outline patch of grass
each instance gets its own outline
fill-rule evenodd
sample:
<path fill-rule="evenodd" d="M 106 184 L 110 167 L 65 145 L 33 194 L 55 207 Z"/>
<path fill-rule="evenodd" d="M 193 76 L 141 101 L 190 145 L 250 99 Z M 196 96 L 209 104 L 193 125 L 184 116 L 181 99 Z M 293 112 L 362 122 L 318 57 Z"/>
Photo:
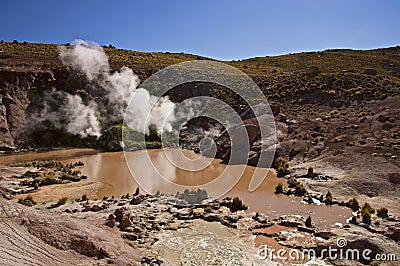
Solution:
<path fill-rule="evenodd" d="M 24 198 L 25 199 L 20 198 L 18 199 L 18 203 L 22 204 L 26 206 L 32 207 L 32 206 L 36 205 L 36 203 L 33 199 L 31 195 L 29 195 Z"/>
<path fill-rule="evenodd" d="M 64 205 L 67 203 L 68 199 L 67 197 L 64 197 L 60 198 L 56 204 L 57 207 Z"/>

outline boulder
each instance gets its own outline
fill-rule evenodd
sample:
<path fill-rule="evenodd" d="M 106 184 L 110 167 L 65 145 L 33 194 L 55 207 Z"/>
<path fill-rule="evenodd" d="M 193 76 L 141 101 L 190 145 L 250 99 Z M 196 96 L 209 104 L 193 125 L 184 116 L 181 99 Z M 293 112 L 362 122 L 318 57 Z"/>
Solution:
<path fill-rule="evenodd" d="M 105 225 L 111 227 L 111 228 L 115 227 L 116 223 L 115 220 L 110 220 L 106 221 Z"/>
<path fill-rule="evenodd" d="M 400 173 L 389 173 L 388 176 L 390 182 L 396 184 L 400 184 Z"/>
<path fill-rule="evenodd" d="M 378 74 L 376 69 L 372 68 L 367 68 L 369 69 L 364 70 L 363 74 L 370 75 L 376 75 Z"/>
<path fill-rule="evenodd" d="M 312 76 L 317 76 L 320 72 L 321 74 L 321 69 L 320 71 L 319 67 L 315 66 L 311 66 L 307 69 L 306 73 L 307 75 Z"/>

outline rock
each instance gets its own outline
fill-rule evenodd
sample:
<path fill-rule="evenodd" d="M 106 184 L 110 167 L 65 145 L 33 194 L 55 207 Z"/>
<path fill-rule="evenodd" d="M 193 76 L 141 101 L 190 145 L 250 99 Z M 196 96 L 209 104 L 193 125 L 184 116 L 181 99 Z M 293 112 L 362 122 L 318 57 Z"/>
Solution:
<path fill-rule="evenodd" d="M 183 193 L 179 194 L 176 195 L 177 198 L 185 201 L 189 204 L 198 204 L 202 202 L 207 199 L 208 199 L 208 195 L 206 191 L 206 190 L 199 188 L 196 190 L 190 190 L 186 189 Z"/>
<path fill-rule="evenodd" d="M 129 204 L 134 205 L 140 204 L 140 203 L 144 201 L 144 196 L 142 195 L 138 195 L 140 196 L 133 197 L 131 201 L 130 200 Z"/>
<path fill-rule="evenodd" d="M 91 209 L 93 212 L 96 212 L 101 210 L 102 208 L 101 207 L 97 205 L 93 205 Z"/>
<path fill-rule="evenodd" d="M 278 115 L 278 121 L 284 123 L 288 122 L 287 121 L 287 116 L 286 115 L 281 113 L 281 114 Z"/>
<path fill-rule="evenodd" d="M 317 76 L 320 72 L 321 74 L 321 70 L 316 66 L 311 66 L 307 69 L 306 73 L 307 75 L 312 76 Z"/>
<path fill-rule="evenodd" d="M 400 184 L 400 173 L 389 173 L 388 176 L 390 182 L 396 184 Z"/>
<path fill-rule="evenodd" d="M 125 239 L 127 239 L 133 241 L 137 240 L 138 238 L 139 237 L 135 234 L 129 233 L 131 234 L 125 234 L 121 236 Z"/>
<path fill-rule="evenodd" d="M 312 228 L 311 228 L 304 226 L 298 226 L 297 229 L 298 231 L 303 232 L 309 233 L 311 234 L 315 233 L 315 230 Z"/>
<path fill-rule="evenodd" d="M 309 167 L 307 173 L 307 177 L 310 178 L 314 178 L 315 176 L 314 172 L 312 167 Z"/>
<path fill-rule="evenodd" d="M 399 242 L 400 240 L 400 228 L 398 228 L 394 229 L 392 232 L 388 232 L 384 235 L 386 236 L 391 239 L 392 239 L 397 242 Z"/>
<path fill-rule="evenodd" d="M 116 224 L 115 220 L 110 220 L 106 221 L 105 225 L 108 226 L 112 228 L 114 228 Z"/>
<path fill-rule="evenodd" d="M 392 129 L 395 125 L 391 123 L 386 122 L 382 125 L 382 129 L 387 130 L 388 130 Z"/>
<path fill-rule="evenodd" d="M 220 215 L 213 213 L 205 213 L 202 218 L 206 221 L 211 222 L 221 221 L 222 219 Z"/>
<path fill-rule="evenodd" d="M 131 226 L 134 223 L 132 223 L 130 215 L 124 215 L 122 218 L 122 219 L 119 226 L 120 227 L 122 228 Z"/>
<path fill-rule="evenodd" d="M 125 209 L 123 208 L 118 208 L 120 209 L 116 209 L 114 213 L 115 217 L 115 219 L 117 222 L 121 222 L 123 217 L 125 213 Z"/>
<path fill-rule="evenodd" d="M 150 265 L 154 266 L 157 265 L 162 265 L 163 263 L 163 261 L 159 259 L 155 258 L 153 258 L 143 257 L 141 261 L 141 265 Z"/>
<path fill-rule="evenodd" d="M 118 140 L 112 140 L 110 141 L 109 141 L 107 145 L 108 151 L 121 151 L 123 150 L 125 146 L 123 142 Z"/>
<path fill-rule="evenodd" d="M 293 227 L 298 227 L 304 224 L 304 219 L 302 216 L 294 215 L 288 215 L 286 216 L 281 217 L 281 220 L 279 224 L 282 226 Z"/>
<path fill-rule="evenodd" d="M 333 232 L 329 231 L 318 231 L 320 232 L 315 232 L 314 236 L 323 238 L 323 239 L 327 240 L 332 237 L 336 235 Z"/>
<path fill-rule="evenodd" d="M 388 117 L 387 117 L 383 115 L 379 115 L 377 119 L 379 122 L 383 123 L 387 121 L 388 121 Z"/>
<path fill-rule="evenodd" d="M 372 68 L 371 68 L 364 70 L 363 74 L 370 75 L 376 75 L 378 74 L 376 69 Z"/>

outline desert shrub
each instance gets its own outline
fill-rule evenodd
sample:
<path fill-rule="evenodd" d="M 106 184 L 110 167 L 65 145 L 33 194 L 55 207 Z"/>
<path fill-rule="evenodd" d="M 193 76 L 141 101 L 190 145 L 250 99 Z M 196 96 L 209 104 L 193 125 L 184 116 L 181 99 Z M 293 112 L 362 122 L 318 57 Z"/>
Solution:
<path fill-rule="evenodd" d="M 67 203 L 68 199 L 67 197 L 64 197 L 60 198 L 56 204 L 57 207 L 63 205 Z"/>
<path fill-rule="evenodd" d="M 307 192 L 307 190 L 302 186 L 304 185 L 298 184 L 295 187 L 295 192 L 294 192 L 296 196 L 302 196 L 306 194 Z"/>
<path fill-rule="evenodd" d="M 333 201 L 333 199 L 332 195 L 330 191 L 329 190 L 325 196 L 325 198 L 324 203 L 328 205 L 331 205 Z"/>
<path fill-rule="evenodd" d="M 297 186 L 296 185 L 300 184 L 295 177 L 292 177 L 288 179 L 288 186 L 289 188 L 293 188 Z"/>
<path fill-rule="evenodd" d="M 85 194 L 83 194 L 81 198 L 82 201 L 87 201 L 88 199 L 87 195 Z"/>
<path fill-rule="evenodd" d="M 371 215 L 369 211 L 367 210 L 365 210 L 362 214 L 362 219 L 363 223 L 370 225 L 371 223 Z"/>
<path fill-rule="evenodd" d="M 204 210 L 206 213 L 211 213 L 212 211 L 212 207 L 209 205 L 205 207 Z"/>
<path fill-rule="evenodd" d="M 306 227 L 312 227 L 312 221 L 311 216 L 308 216 L 305 222 Z"/>
<path fill-rule="evenodd" d="M 360 208 L 358 200 L 354 197 L 350 200 L 349 199 L 348 206 L 349 207 L 354 211 L 358 211 L 359 207 Z"/>
<path fill-rule="evenodd" d="M 361 212 L 362 214 L 367 211 L 371 214 L 374 214 L 375 212 L 375 210 L 366 202 L 363 206 L 361 210 Z"/>
<path fill-rule="evenodd" d="M 20 198 L 18 199 L 18 203 L 22 204 L 26 206 L 32 207 L 32 206 L 36 205 L 36 203 L 33 199 L 31 195 L 29 195 L 24 198 L 25 199 Z"/>
<path fill-rule="evenodd" d="M 275 193 L 278 194 L 282 193 L 283 191 L 283 187 L 282 183 L 279 183 L 275 188 Z"/>
<path fill-rule="evenodd" d="M 232 201 L 232 205 L 231 203 L 230 206 L 228 206 L 231 212 L 235 212 L 239 210 L 245 210 L 246 208 L 246 207 L 243 203 L 238 197 L 234 197 Z"/>
<path fill-rule="evenodd" d="M 63 181 L 56 178 L 53 176 L 47 176 L 43 178 L 42 178 L 39 183 L 40 186 L 45 186 L 55 184 L 61 184 L 62 182 Z"/>
<path fill-rule="evenodd" d="M 82 179 L 78 176 L 66 173 L 63 173 L 60 177 L 61 180 L 66 180 L 68 181 L 77 182 L 81 180 Z"/>
<path fill-rule="evenodd" d="M 377 210 L 377 216 L 384 219 L 389 217 L 388 213 L 388 209 L 387 209 L 383 207 Z"/>
<path fill-rule="evenodd" d="M 277 176 L 280 177 L 284 177 L 284 176 L 289 174 L 290 173 L 289 169 L 289 165 L 287 161 L 284 159 L 280 157 L 279 157 L 274 161 L 273 166 L 273 168 L 275 168 L 277 172 Z"/>

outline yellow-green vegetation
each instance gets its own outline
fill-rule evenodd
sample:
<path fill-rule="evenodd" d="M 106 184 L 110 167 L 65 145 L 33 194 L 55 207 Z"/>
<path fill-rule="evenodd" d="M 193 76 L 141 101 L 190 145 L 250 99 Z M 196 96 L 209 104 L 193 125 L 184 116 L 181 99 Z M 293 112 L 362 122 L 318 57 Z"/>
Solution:
<path fill-rule="evenodd" d="M 29 170 L 21 176 L 22 180 L 20 181 L 21 185 L 33 187 L 37 189 L 42 186 L 54 184 L 59 184 L 73 182 L 77 182 L 88 177 L 82 175 L 79 169 L 75 169 L 84 165 L 84 163 L 80 161 L 63 165 L 61 162 L 54 160 L 48 161 L 32 161 L 15 163 L 10 165 L 12 167 L 31 167 L 36 169 L 31 171 Z"/>
<path fill-rule="evenodd" d="M 60 198 L 56 204 L 55 203 L 54 207 L 58 207 L 62 205 L 65 205 L 67 203 L 68 199 L 67 197 L 63 197 L 61 198 Z"/>
<path fill-rule="evenodd" d="M 371 214 L 375 213 L 375 210 L 368 204 L 370 203 L 365 203 L 362 208 L 361 211 L 362 214 L 363 212 L 367 211 Z"/>
<path fill-rule="evenodd" d="M 366 211 L 362 212 L 362 219 L 363 223 L 370 225 L 371 223 L 371 214 L 368 210 L 364 210 Z"/>
<path fill-rule="evenodd" d="M 259 57 L 243 60 L 224 62 L 238 68 L 254 79 L 268 97 L 283 100 L 289 100 L 304 94 L 315 96 L 322 100 L 329 99 L 356 99 L 361 97 L 381 99 L 399 93 L 400 83 L 400 74 L 397 69 L 400 64 L 399 52 L 400 46 L 388 48 L 371 50 L 352 50 L 346 49 L 299 53 L 276 56 Z M 116 48 L 111 45 L 102 47 L 109 57 L 110 64 L 115 67 L 126 66 L 131 67 L 143 80 L 156 70 L 185 61 L 204 59 L 206 58 L 190 54 L 164 52 L 140 52 Z M 0 42 L 0 55 L 4 57 L 11 56 L 18 57 L 25 56 L 27 61 L 42 61 L 42 64 L 61 66 L 58 57 L 58 45 L 20 42 L 16 43 L 6 42 Z M 311 65 L 319 68 L 321 73 L 316 75 L 308 75 L 304 74 Z M 368 69 L 373 69 L 376 73 L 363 74 Z"/>
<path fill-rule="evenodd" d="M 273 168 L 276 169 L 278 178 L 279 177 L 284 177 L 284 176 L 289 174 L 290 173 L 289 169 L 289 165 L 287 161 L 283 158 L 282 157 L 278 157 L 274 162 L 273 164 Z"/>
<path fill-rule="evenodd" d="M 204 212 L 208 213 L 212 213 L 212 207 L 209 205 L 208 205 L 204 208 Z"/>
<path fill-rule="evenodd" d="M 144 135 L 127 127 L 121 123 L 114 126 L 110 128 L 104 133 L 100 137 L 97 142 L 97 147 L 100 148 L 111 151 L 114 150 L 108 146 L 108 143 L 113 140 L 119 141 L 123 141 L 125 146 L 125 150 L 133 151 L 143 149 L 145 148 L 144 143 L 147 149 L 160 148 L 162 147 L 160 138 L 155 127 L 150 124 L 149 131 L 149 135 L 147 136 Z"/>
<path fill-rule="evenodd" d="M 354 197 L 350 200 L 349 199 L 348 206 L 354 211 L 358 211 L 360 207 L 359 204 L 358 200 Z"/>

